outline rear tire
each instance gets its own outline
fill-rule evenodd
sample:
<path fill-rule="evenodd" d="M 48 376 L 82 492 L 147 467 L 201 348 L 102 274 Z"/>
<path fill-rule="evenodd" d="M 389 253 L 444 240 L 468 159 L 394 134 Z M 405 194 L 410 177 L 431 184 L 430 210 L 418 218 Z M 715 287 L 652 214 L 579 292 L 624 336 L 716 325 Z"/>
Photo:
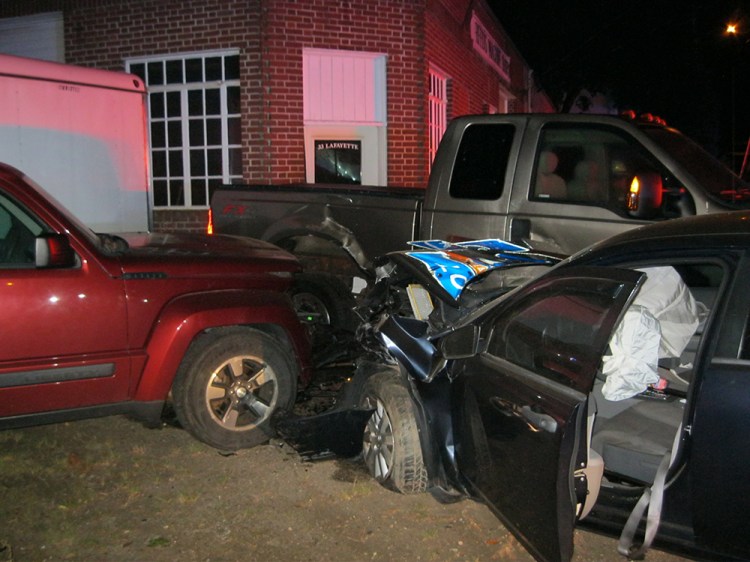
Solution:
<path fill-rule="evenodd" d="M 277 339 L 257 330 L 245 328 L 231 328 L 209 332 L 198 337 L 184 357 L 175 379 L 172 391 L 175 411 L 180 424 L 196 438 L 218 449 L 231 450 L 251 447 L 268 441 L 273 435 L 270 425 L 271 417 L 276 411 L 290 409 L 294 403 L 296 388 L 296 367 L 289 358 L 292 354 Z"/>
<path fill-rule="evenodd" d="M 356 304 L 351 292 L 342 281 L 332 275 L 321 273 L 302 273 L 295 277 L 290 293 L 296 311 L 301 321 L 312 326 L 313 334 L 325 329 L 355 332 L 357 325 L 357 319 L 353 310 Z"/>
<path fill-rule="evenodd" d="M 368 470 L 377 481 L 386 487 L 404 494 L 423 493 L 427 488 L 427 472 L 424 464 L 413 402 L 409 392 L 396 376 L 390 373 L 378 373 L 369 378 L 364 385 L 361 403 L 363 407 L 375 410 L 368 422 L 363 435 L 363 457 Z"/>

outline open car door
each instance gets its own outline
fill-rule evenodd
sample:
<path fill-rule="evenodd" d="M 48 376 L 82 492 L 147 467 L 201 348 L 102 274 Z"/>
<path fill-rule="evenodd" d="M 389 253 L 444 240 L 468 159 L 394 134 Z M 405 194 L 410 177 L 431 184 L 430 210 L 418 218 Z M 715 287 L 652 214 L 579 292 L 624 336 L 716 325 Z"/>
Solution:
<path fill-rule="evenodd" d="M 610 338 L 624 310 L 631 301 L 645 277 L 641 272 L 599 267 L 564 268 L 535 282 L 484 313 L 478 322 L 484 343 L 478 354 L 454 363 L 453 419 L 456 443 L 456 459 L 461 472 L 475 492 L 487 502 L 537 560 L 548 562 L 569 561 L 572 554 L 576 506 L 582 504 L 587 491 L 585 476 L 575 471 L 586 466 L 588 443 L 586 421 L 587 397 L 592 387 Z"/>

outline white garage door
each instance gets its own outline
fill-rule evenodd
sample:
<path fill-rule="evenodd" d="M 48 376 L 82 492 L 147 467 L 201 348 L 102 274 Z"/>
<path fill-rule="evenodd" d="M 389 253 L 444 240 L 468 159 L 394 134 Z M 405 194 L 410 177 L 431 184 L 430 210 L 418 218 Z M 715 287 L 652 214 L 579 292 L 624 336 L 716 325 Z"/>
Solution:
<path fill-rule="evenodd" d="M 64 62 L 64 32 L 62 12 L 50 12 L 28 16 L 0 19 L 0 53 L 58 62 Z"/>

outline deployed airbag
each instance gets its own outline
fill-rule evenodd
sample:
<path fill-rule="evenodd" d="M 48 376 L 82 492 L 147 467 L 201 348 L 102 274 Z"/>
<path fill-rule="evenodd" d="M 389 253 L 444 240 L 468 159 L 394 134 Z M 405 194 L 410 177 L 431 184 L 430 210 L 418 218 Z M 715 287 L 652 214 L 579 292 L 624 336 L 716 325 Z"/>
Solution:
<path fill-rule="evenodd" d="M 647 278 L 613 334 L 610 343 L 610 353 L 603 357 L 603 374 L 605 381 L 602 392 L 607 400 L 622 400 L 643 392 L 648 386 L 659 382 L 658 359 L 672 357 L 679 358 L 699 323 L 699 315 L 695 300 L 679 274 L 671 267 L 642 268 Z"/>

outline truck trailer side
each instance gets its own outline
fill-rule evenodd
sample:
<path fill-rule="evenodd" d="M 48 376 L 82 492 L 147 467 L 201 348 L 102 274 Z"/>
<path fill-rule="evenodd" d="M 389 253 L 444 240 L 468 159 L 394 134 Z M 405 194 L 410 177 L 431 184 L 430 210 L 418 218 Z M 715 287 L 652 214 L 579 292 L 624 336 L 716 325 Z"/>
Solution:
<path fill-rule="evenodd" d="M 22 170 L 45 188 L 88 226 L 98 232 L 149 231 L 151 224 L 148 184 L 149 179 L 146 92 L 143 82 L 135 75 L 63 64 L 0 54 L 0 160 Z"/>

